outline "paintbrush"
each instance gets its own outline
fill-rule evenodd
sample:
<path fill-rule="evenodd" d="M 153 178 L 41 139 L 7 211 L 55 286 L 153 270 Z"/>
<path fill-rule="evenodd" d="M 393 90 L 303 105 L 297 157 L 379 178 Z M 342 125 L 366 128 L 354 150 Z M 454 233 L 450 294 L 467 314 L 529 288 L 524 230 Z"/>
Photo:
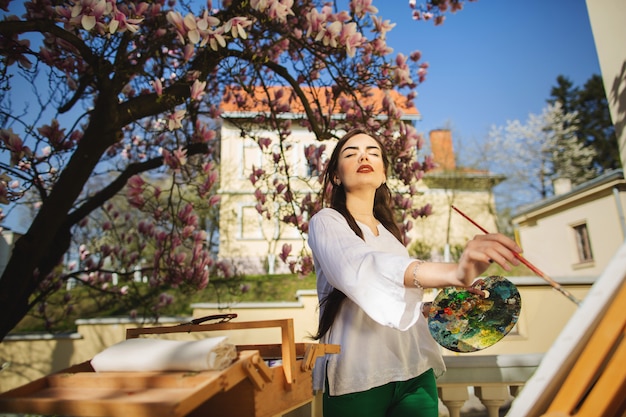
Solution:
<path fill-rule="evenodd" d="M 562 285 L 555 281 L 527 260 L 520 254 L 514 251 L 513 253 L 515 257 L 532 271 L 547 282 L 556 290 L 565 296 L 570 300 L 579 306 L 580 301 L 573 296 L 570 292 L 560 286 Z M 485 234 L 488 234 L 489 232 L 453 205 L 451 207 L 458 213 L 462 216 L 469 221 Z"/>

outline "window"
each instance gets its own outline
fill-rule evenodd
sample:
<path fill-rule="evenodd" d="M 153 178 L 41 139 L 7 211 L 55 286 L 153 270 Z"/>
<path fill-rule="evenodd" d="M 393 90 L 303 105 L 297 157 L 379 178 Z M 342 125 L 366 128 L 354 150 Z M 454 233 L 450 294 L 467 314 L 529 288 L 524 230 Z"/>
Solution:
<path fill-rule="evenodd" d="M 238 222 L 239 222 L 239 235 L 240 239 L 253 240 L 263 239 L 262 219 L 255 206 L 241 206 L 240 209 Z"/>
<path fill-rule="evenodd" d="M 580 262 L 588 262 L 593 260 L 593 256 L 590 242 L 589 235 L 586 222 L 572 227 L 575 233 L 577 249 Z"/>
<path fill-rule="evenodd" d="M 263 162 L 262 153 L 257 143 L 250 139 L 246 139 L 242 141 L 241 156 L 241 163 L 239 166 L 239 174 L 240 178 L 248 178 L 252 172 L 253 167 L 258 169 L 263 167 Z"/>

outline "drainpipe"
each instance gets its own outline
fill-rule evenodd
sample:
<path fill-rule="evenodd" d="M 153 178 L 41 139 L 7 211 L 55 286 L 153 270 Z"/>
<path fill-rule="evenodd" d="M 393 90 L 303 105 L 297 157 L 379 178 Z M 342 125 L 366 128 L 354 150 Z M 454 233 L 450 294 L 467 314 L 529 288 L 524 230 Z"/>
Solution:
<path fill-rule="evenodd" d="M 624 215 L 624 213 L 619 194 L 619 191 L 617 187 L 613 187 L 613 193 L 615 200 L 620 224 L 622 232 L 623 237 L 626 241 L 626 223 Z"/>

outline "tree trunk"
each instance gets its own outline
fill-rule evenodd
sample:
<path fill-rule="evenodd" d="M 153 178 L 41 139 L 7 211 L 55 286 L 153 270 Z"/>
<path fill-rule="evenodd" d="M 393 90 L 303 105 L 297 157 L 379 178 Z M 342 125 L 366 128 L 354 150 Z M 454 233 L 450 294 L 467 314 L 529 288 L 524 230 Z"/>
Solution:
<path fill-rule="evenodd" d="M 114 143 L 120 133 L 117 124 L 115 94 L 102 94 L 96 104 L 88 127 L 75 152 L 49 195 L 45 200 L 26 234 L 16 242 L 10 259 L 5 270 L 0 278 L 0 342 L 15 327 L 28 312 L 31 307 L 31 297 L 38 286 L 59 262 L 70 244 L 70 230 L 73 224 L 68 224 L 67 217 L 75 202 L 106 149 Z"/>

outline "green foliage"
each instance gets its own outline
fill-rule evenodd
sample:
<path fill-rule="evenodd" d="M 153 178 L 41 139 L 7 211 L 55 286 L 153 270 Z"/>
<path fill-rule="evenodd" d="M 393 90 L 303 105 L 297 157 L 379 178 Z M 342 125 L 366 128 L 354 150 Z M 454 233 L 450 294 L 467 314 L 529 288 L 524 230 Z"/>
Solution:
<path fill-rule="evenodd" d="M 408 250 L 410 256 L 423 260 L 431 260 L 431 255 L 432 247 L 423 242 L 418 240 L 414 242 L 409 245 Z"/>
<path fill-rule="evenodd" d="M 460 258 L 462 254 L 465 247 L 466 246 L 462 245 L 456 244 L 458 245 L 451 245 L 450 250 L 451 257 L 452 261 L 457 262 Z"/>
<path fill-rule="evenodd" d="M 606 95 L 602 79 L 599 75 L 593 74 L 582 88 L 576 86 L 566 77 L 560 74 L 557 78 L 557 85 L 551 88 L 551 97 L 546 101 L 551 104 L 560 103 L 565 113 L 577 112 L 576 135 L 580 143 L 595 150 L 595 154 L 592 164 L 594 169 L 600 174 L 607 170 L 616 169 L 621 167 L 618 144 L 613 123 L 611 119 Z"/>
<path fill-rule="evenodd" d="M 174 299 L 171 303 L 160 310 L 160 316 L 190 316 L 192 312 L 191 305 L 195 303 L 215 303 L 226 304 L 238 302 L 257 302 L 294 301 L 298 290 L 316 288 L 316 278 L 314 273 L 303 277 L 293 274 L 283 274 L 281 275 L 261 275 L 211 280 L 208 286 L 202 291 L 188 292 L 173 289 L 167 292 Z M 113 317 L 129 317 L 133 306 L 121 305 L 114 305 L 107 308 L 99 304 L 97 297 L 89 296 L 89 289 L 84 287 L 77 287 L 72 289 L 72 300 L 76 300 L 76 305 L 67 310 L 68 299 L 62 291 L 56 292 L 48 300 L 47 307 L 48 311 L 45 317 L 32 310 L 14 329 L 11 333 L 34 332 L 46 331 L 46 320 L 55 317 L 54 323 L 48 323 L 48 328 L 52 328 L 54 333 L 61 333 L 76 330 L 75 321 L 79 319 Z"/>

